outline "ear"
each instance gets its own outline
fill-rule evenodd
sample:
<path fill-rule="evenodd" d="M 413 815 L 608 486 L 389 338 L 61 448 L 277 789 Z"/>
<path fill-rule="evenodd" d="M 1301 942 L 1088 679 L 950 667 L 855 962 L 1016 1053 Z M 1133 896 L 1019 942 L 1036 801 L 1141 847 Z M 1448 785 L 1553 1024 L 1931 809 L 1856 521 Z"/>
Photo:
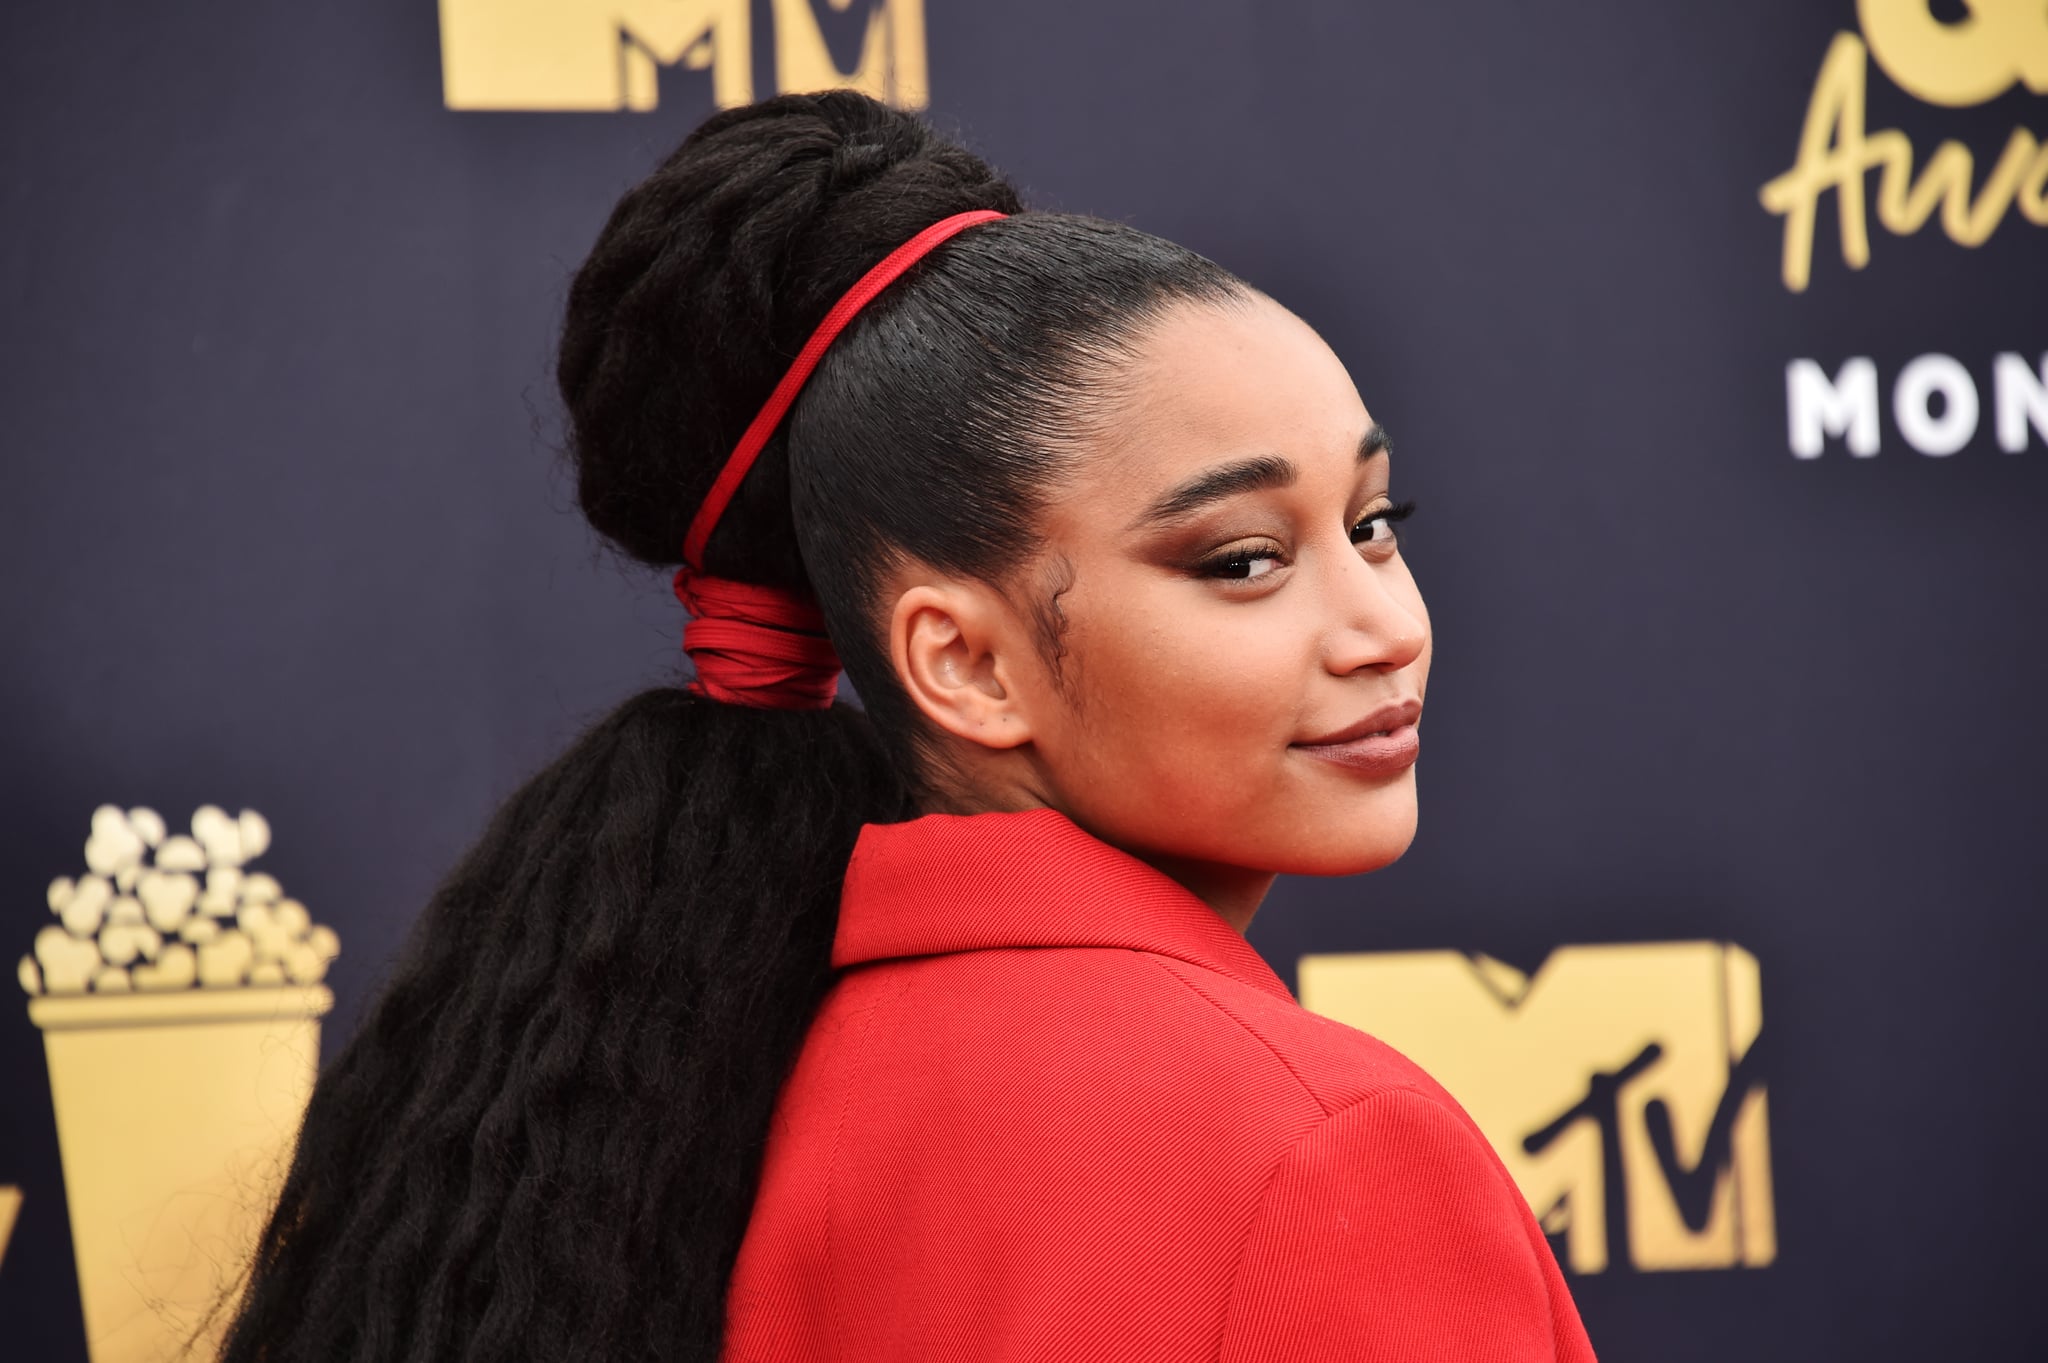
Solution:
<path fill-rule="evenodd" d="M 924 583 L 906 589 L 896 600 L 889 626 L 890 655 L 901 685 L 927 719 L 951 735 L 994 749 L 1014 748 L 1032 737 L 1017 684 L 1017 649 L 1025 643 L 1011 612 L 984 583 Z"/>

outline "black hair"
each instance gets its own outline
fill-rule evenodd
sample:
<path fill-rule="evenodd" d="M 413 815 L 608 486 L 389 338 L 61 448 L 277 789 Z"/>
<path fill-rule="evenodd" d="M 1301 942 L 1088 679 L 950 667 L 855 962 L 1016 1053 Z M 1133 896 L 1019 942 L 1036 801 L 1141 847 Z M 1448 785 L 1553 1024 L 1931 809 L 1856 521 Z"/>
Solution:
<path fill-rule="evenodd" d="M 1023 213 L 1016 191 L 972 153 L 867 96 L 837 91 L 780 97 L 714 115 L 618 204 L 571 286 L 557 366 L 582 509 L 598 532 L 634 561 L 675 565 L 689 520 L 740 434 L 827 308 L 870 266 L 936 219 L 980 207 L 1017 215 L 971 227 L 931 253 L 866 308 L 836 341 L 718 525 L 702 566 L 717 576 L 814 592 L 863 706 L 789 712 L 732 707 L 668 686 L 631 698 L 515 792 L 436 891 L 360 1026 L 319 1078 L 222 1355 L 224 1363 L 713 1360 L 721 1348 L 726 1284 L 747 1225 L 774 1101 L 831 976 L 829 955 L 843 873 L 860 825 L 913 817 L 929 784 L 933 749 L 892 672 L 876 619 L 881 569 L 904 558 L 1001 585 L 1039 554 L 1035 525 L 1048 490 L 1091 431 L 1144 329 L 1174 302 L 1234 303 L 1251 290 L 1208 259 L 1123 225 L 1074 215 Z"/>

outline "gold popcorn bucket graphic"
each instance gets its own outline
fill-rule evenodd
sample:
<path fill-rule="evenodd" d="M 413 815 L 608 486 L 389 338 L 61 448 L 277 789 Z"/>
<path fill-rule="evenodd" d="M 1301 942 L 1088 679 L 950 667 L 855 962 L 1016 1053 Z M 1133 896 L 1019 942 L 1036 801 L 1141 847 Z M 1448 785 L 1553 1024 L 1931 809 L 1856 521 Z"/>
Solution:
<path fill-rule="evenodd" d="M 164 1363 L 215 1358 L 263 1225 L 280 1188 L 319 1062 L 319 1020 L 333 1005 L 322 979 L 339 942 L 270 876 L 244 867 L 269 846 L 269 825 L 252 810 L 233 818 L 211 805 L 194 814 L 192 835 L 170 835 L 153 810 L 96 809 L 86 850 L 89 875 L 52 881 L 48 898 L 52 915 L 18 968 L 31 1020 L 43 1033 L 88 1350 L 93 1363 Z"/>
<path fill-rule="evenodd" d="M 196 1333 L 194 1358 L 213 1358 L 227 1317 L 213 1305 L 237 1286 L 289 1161 L 292 1141 L 318 1066 L 319 1019 L 333 1003 L 324 986 L 32 998 L 28 1014 L 43 1032 L 88 1346 L 93 1363 L 152 1363 L 171 1358 Z"/>

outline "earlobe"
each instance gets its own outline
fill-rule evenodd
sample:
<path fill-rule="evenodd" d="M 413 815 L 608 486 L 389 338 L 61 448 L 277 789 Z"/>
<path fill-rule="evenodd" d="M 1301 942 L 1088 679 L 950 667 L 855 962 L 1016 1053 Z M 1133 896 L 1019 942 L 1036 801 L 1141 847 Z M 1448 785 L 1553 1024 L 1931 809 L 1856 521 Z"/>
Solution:
<path fill-rule="evenodd" d="M 903 689 L 930 722 L 950 734 L 990 748 L 1011 748 L 1030 740 L 1030 729 L 1019 710 L 1017 693 L 1010 684 L 1003 613 L 980 584 L 920 584 L 901 593 L 892 609 L 889 634 L 892 661 Z"/>

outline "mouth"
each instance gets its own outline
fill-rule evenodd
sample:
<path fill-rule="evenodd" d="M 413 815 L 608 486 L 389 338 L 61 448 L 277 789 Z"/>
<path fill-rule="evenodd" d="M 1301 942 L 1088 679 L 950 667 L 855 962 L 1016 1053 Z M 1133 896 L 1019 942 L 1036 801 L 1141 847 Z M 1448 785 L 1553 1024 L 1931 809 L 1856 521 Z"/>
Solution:
<path fill-rule="evenodd" d="M 1316 759 L 1328 761 L 1372 776 L 1395 776 L 1412 766 L 1419 755 L 1419 733 L 1416 727 L 1422 708 L 1420 700 L 1408 699 L 1380 707 L 1354 723 L 1315 738 L 1294 743 L 1291 748 Z"/>

